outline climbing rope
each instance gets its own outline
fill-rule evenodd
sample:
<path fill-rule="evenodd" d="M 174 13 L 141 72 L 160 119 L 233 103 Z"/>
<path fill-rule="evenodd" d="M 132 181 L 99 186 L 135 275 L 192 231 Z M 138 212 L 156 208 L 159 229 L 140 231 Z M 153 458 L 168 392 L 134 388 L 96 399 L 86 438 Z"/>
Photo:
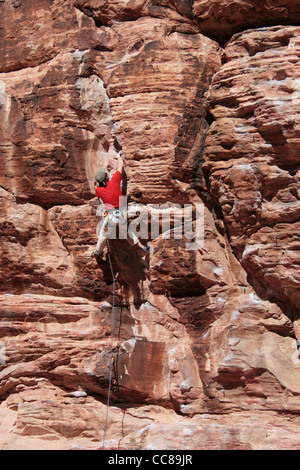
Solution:
<path fill-rule="evenodd" d="M 102 450 L 106 449 L 105 448 L 105 440 L 107 428 L 108 418 L 108 416 L 110 401 L 111 385 L 112 381 L 113 359 L 113 353 L 114 331 L 114 319 L 115 297 L 115 289 L 116 277 L 113 270 L 111 259 L 109 252 L 107 252 L 112 276 L 113 282 L 113 298 L 111 316 L 111 342 L 110 363 L 109 384 L 108 391 L 107 404 L 106 417 L 104 430 L 103 445 Z"/>

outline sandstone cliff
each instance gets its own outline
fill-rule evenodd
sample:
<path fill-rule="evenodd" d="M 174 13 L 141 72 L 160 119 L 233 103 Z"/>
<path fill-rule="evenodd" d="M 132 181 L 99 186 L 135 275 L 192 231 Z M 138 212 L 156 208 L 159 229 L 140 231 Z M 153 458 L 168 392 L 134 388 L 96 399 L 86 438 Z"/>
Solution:
<path fill-rule="evenodd" d="M 299 449 L 300 365 L 296 340 L 300 338 L 299 200 L 300 100 L 300 6 L 293 0 L 243 0 L 0 0 L 0 218 L 1 232 L 0 337 L 0 449 L 102 449 L 111 359 L 112 312 L 114 329 L 112 382 L 105 449 Z M 114 312 L 112 275 L 109 260 L 100 263 L 93 257 L 99 220 L 93 182 L 95 171 L 105 164 L 113 171 L 120 149 L 125 159 L 124 188 L 129 202 L 152 211 L 157 220 L 171 208 L 193 207 L 194 231 L 199 207 L 201 212 L 201 243 L 194 249 L 188 249 L 190 239 L 165 231 L 161 222 L 158 235 L 145 234 L 152 247 L 146 255 L 126 240 L 108 242 L 113 271 L 117 275 Z"/>

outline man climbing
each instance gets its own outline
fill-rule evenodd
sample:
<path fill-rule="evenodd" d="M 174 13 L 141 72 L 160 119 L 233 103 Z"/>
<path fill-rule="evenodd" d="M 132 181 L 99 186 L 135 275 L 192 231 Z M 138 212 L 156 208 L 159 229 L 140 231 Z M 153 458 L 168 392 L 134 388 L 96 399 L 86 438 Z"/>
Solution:
<path fill-rule="evenodd" d="M 109 181 L 108 176 L 107 168 L 102 168 L 95 174 L 95 191 L 96 195 L 102 202 L 105 212 L 104 221 L 100 231 L 96 249 L 94 253 L 97 257 L 101 257 L 105 246 L 106 240 L 112 229 L 115 225 L 122 222 L 126 216 L 125 210 L 123 206 L 123 197 L 121 189 L 122 173 L 124 165 L 122 158 L 118 153 L 117 169 L 113 176 Z M 129 228 L 128 232 L 135 246 L 137 244 L 145 253 L 150 247 L 148 245 L 144 246 L 138 239 L 135 233 Z"/>

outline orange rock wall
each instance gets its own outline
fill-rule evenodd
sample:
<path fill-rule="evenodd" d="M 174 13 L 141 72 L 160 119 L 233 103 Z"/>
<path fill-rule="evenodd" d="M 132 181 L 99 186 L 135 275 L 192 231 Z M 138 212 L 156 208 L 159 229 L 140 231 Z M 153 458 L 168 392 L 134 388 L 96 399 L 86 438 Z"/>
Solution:
<path fill-rule="evenodd" d="M 300 7 L 290 0 L 280 2 L 182 0 L 1 0 L 0 5 L 0 232 L 1 243 L 0 290 L 0 449 L 102 449 L 111 358 L 111 332 L 114 325 L 112 383 L 105 449 L 251 449 L 299 449 L 300 371 L 296 339 L 300 339 L 299 302 L 300 271 L 299 266 L 299 111 L 300 107 L 299 34 Z M 114 310 L 112 276 L 109 261 L 97 263 L 92 254 L 96 244 L 99 218 L 93 184 L 94 173 L 102 165 L 115 170 L 118 151 L 122 150 L 125 163 L 123 188 L 130 204 L 148 209 L 161 230 L 154 238 L 148 230 L 144 240 L 152 245 L 146 256 L 126 240 L 108 242 L 113 271 L 117 275 Z M 159 218 L 175 205 L 179 219 L 185 204 L 201 210 L 203 240 L 196 250 L 188 249 L 189 239 L 169 235 Z"/>

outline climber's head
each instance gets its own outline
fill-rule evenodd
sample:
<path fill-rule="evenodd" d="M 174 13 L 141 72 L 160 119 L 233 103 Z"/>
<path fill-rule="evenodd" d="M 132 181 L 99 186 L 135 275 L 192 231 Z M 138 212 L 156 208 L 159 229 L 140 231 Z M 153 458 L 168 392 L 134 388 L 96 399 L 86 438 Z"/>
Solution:
<path fill-rule="evenodd" d="M 107 172 L 106 168 L 100 168 L 100 170 L 98 170 L 95 176 L 95 181 L 98 185 L 102 186 L 106 184 L 107 178 Z"/>

